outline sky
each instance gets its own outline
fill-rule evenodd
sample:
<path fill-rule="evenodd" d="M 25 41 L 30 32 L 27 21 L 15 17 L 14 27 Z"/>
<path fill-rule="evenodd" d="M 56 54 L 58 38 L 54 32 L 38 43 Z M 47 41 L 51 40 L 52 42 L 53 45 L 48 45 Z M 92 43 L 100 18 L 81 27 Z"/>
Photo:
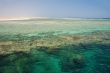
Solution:
<path fill-rule="evenodd" d="M 110 0 L 0 0 L 0 17 L 59 17 L 72 18 L 76 17 L 85 18 L 110 18 Z"/>

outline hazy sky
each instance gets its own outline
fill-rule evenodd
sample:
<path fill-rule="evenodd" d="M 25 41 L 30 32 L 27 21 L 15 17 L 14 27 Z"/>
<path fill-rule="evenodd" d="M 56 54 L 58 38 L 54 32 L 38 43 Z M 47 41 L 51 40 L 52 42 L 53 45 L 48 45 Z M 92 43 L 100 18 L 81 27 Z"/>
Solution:
<path fill-rule="evenodd" d="M 110 18 L 110 0 L 0 0 L 0 17 L 77 17 L 94 18 Z"/>

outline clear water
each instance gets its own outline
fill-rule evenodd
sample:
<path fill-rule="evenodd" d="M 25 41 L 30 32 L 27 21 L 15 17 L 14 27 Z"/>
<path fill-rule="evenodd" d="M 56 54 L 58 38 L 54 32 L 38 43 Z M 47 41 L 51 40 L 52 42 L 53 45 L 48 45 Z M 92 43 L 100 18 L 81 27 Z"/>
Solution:
<path fill-rule="evenodd" d="M 53 50 L 50 50 L 46 47 L 42 47 L 32 48 L 32 49 L 29 53 L 21 52 L 16 52 L 11 54 L 5 55 L 0 55 L 0 73 L 110 73 L 110 44 L 104 44 L 90 43 L 92 44 L 87 44 L 69 45 L 65 46 L 65 45 L 62 46 Z M 105 31 L 105 30 L 110 32 L 110 21 L 108 20 L 103 20 L 85 21 L 71 21 L 53 20 L 55 21 L 48 20 L 44 21 L 19 21 L 9 22 L 0 22 L 0 32 L 3 33 L 30 33 L 50 31 L 61 31 L 65 33 L 65 32 L 74 33 L 89 32 L 98 30 Z M 8 25 L 3 25 L 6 24 Z M 31 24 L 33 25 L 30 25 Z"/>
<path fill-rule="evenodd" d="M 64 32 L 77 33 L 93 31 L 100 30 L 109 30 L 110 32 L 110 20 L 106 19 L 108 20 L 103 19 L 105 20 L 97 20 L 99 19 L 95 20 L 66 20 L 58 19 L 52 20 L 54 19 L 43 20 L 44 19 L 40 20 L 32 20 L 24 21 L 26 20 L 22 21 L 1 21 L 0 24 L 0 33 L 12 33 L 10 34 L 15 33 L 33 33 L 48 32 L 52 32 L 59 31 Z"/>
<path fill-rule="evenodd" d="M 95 43 L 93 44 L 83 44 L 85 45 L 85 49 L 84 47 L 83 49 L 81 45 L 71 45 L 62 47 L 58 49 L 53 50 L 49 52 L 47 48 L 46 50 L 45 47 L 43 47 L 37 50 L 33 49 L 31 50 L 29 54 L 23 53 L 24 52 L 15 53 L 3 56 L 0 56 L 0 73 L 109 73 L 110 71 L 110 45 L 104 44 L 106 45 L 99 44 L 95 44 Z"/>

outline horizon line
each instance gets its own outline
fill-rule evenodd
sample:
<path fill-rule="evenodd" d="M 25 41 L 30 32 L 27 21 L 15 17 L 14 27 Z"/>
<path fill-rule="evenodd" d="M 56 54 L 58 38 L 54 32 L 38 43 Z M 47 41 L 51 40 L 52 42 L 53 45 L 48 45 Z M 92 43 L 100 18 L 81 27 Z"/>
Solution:
<path fill-rule="evenodd" d="M 103 18 L 105 17 L 100 18 L 102 17 L 98 18 L 99 17 L 95 18 L 91 18 L 81 17 L 0 17 L 0 21 L 11 20 L 23 20 L 36 19 L 75 19 L 73 20 L 77 19 L 75 20 L 80 19 L 110 19 L 110 18 L 105 18 L 107 17 Z"/>

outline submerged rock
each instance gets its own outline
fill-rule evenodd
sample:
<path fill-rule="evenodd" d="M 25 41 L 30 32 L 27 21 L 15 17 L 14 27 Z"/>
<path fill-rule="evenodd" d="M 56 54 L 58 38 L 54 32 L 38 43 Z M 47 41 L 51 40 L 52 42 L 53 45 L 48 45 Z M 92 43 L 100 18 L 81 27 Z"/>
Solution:
<path fill-rule="evenodd" d="M 52 38 L 48 37 L 36 39 L 37 38 L 30 40 L 32 39 L 26 40 L 17 40 L 4 41 L 0 41 L 0 73 L 108 73 L 110 72 L 109 68 L 110 70 L 110 40 L 104 38 L 105 36 L 106 35 L 102 36 L 98 33 L 98 35 L 97 36 L 94 32 L 93 35 L 87 35 L 89 36 L 82 34 L 76 36 L 79 36 L 78 38 L 75 36 L 71 35 L 62 35 Z M 107 33 L 106 38 L 108 38 L 108 34 Z"/>

